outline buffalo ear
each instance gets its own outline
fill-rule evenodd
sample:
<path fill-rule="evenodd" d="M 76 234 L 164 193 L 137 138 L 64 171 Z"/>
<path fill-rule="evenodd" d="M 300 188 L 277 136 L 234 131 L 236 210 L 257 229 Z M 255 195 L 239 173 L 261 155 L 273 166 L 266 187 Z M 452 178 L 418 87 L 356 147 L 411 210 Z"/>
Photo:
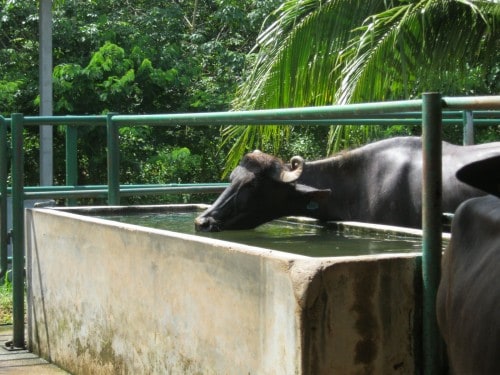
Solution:
<path fill-rule="evenodd" d="M 477 188 L 495 196 L 500 197 L 500 155 L 477 161 L 466 165 L 457 171 L 456 176 L 459 180 L 473 187 Z"/>

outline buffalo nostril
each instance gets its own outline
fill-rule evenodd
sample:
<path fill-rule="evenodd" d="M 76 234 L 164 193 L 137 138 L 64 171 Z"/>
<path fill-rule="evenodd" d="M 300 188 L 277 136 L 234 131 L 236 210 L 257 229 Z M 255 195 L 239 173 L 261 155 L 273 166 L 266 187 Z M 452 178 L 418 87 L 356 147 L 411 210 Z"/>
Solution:
<path fill-rule="evenodd" d="M 208 218 L 202 217 L 197 217 L 195 220 L 195 229 L 198 231 L 210 231 L 211 229 L 211 222 Z"/>
<path fill-rule="evenodd" d="M 195 219 L 195 227 L 196 231 L 213 232 L 221 231 L 218 225 L 216 220 L 212 217 L 204 217 L 200 216 Z"/>

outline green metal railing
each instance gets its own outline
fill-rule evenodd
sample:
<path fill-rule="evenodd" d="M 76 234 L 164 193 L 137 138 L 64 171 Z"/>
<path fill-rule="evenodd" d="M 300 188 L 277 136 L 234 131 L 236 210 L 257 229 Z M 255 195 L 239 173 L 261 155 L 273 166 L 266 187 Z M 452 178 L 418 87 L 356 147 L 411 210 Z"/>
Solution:
<path fill-rule="evenodd" d="M 7 186 L 8 164 L 8 155 L 7 132 L 7 123 L 3 117 L 0 117 L 0 276 L 4 276 L 8 266 L 8 253 L 7 255 L 8 242 L 7 213 Z"/>
<path fill-rule="evenodd" d="M 357 124 L 362 125 L 390 125 L 394 124 L 419 125 L 423 127 L 424 168 L 423 179 L 423 251 L 422 260 L 423 304 L 424 374 L 438 374 L 441 370 L 441 345 L 435 315 L 435 297 L 440 275 L 441 239 L 440 209 L 441 205 L 441 125 L 470 123 L 473 118 L 474 125 L 500 125 L 500 96 L 463 98 L 442 98 L 440 94 L 428 93 L 418 100 L 355 104 L 350 105 L 230 112 L 153 115 L 129 115 L 109 114 L 105 116 L 25 116 L 14 113 L 9 120 L 0 116 L 0 260 L 2 273 L 7 269 L 7 242 L 6 207 L 7 195 L 12 195 L 13 222 L 12 226 L 13 250 L 12 262 L 14 315 L 12 346 L 24 347 L 24 200 L 30 198 L 63 198 L 70 199 L 94 197 L 107 197 L 109 205 L 119 205 L 121 196 L 173 193 L 204 192 L 220 192 L 227 184 L 214 183 L 198 184 L 119 185 L 119 127 L 127 125 L 171 126 L 182 125 L 191 126 L 292 124 L 309 125 Z M 66 125 L 66 186 L 24 187 L 23 127 L 37 125 Z M 77 157 L 76 153 L 77 127 L 97 124 L 107 128 L 107 153 L 108 178 L 107 185 L 77 186 Z M 9 125 L 12 139 L 11 188 L 7 186 L 8 153 L 7 132 Z"/>
<path fill-rule="evenodd" d="M 423 296 L 422 307 L 423 311 L 422 330 L 422 342 L 424 355 L 423 374 L 441 374 L 443 370 L 443 344 L 438 328 L 436 314 L 436 299 L 440 276 L 441 251 L 442 247 L 442 224 L 441 220 L 442 210 L 442 110 L 441 95 L 436 93 L 423 94 L 422 110 L 423 114 L 422 125 L 423 170 L 422 183 L 422 288 Z"/>

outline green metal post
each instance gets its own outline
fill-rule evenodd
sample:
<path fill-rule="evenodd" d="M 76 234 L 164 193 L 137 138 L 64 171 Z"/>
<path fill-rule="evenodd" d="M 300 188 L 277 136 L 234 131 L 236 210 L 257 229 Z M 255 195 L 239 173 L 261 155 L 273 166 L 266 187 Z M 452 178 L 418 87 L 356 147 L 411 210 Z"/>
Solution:
<path fill-rule="evenodd" d="M 8 267 L 8 257 L 7 250 L 8 252 L 7 229 L 7 147 L 8 149 L 7 140 L 7 124 L 4 118 L 0 115 L 0 284 L 3 278 L 6 274 Z"/>
<path fill-rule="evenodd" d="M 110 112 L 107 116 L 107 156 L 108 178 L 108 205 L 119 205 L 120 203 L 119 169 L 119 140 L 118 125 L 112 118 L 114 114 Z"/>
<path fill-rule="evenodd" d="M 440 266 L 442 246 L 442 224 L 441 220 L 442 210 L 442 145 L 441 141 L 442 125 L 442 110 L 441 95 L 437 93 L 423 93 L 422 112 L 423 182 L 422 205 L 423 203 L 422 222 L 423 235 L 422 254 L 423 306 L 423 330 L 422 334 L 423 352 L 423 373 L 427 375 L 442 374 L 443 367 L 442 362 L 442 340 L 437 326 L 436 307 L 436 298 L 440 277 Z"/>
<path fill-rule="evenodd" d="M 77 149 L 77 139 L 78 129 L 76 126 L 68 125 L 66 127 L 66 186 L 76 186 L 78 183 L 78 172 Z M 68 205 L 71 206 L 76 205 L 77 199 L 68 199 Z"/>
<path fill-rule="evenodd" d="M 470 145 L 474 144 L 474 128 L 473 119 L 474 119 L 472 110 L 464 110 L 463 113 L 463 145 Z"/>
<path fill-rule="evenodd" d="M 12 194 L 13 256 L 12 265 L 13 287 L 13 335 L 12 346 L 18 348 L 25 347 L 24 306 L 24 193 L 23 189 L 24 169 L 23 132 L 23 115 L 19 113 L 14 113 L 11 118 L 12 144 Z"/>

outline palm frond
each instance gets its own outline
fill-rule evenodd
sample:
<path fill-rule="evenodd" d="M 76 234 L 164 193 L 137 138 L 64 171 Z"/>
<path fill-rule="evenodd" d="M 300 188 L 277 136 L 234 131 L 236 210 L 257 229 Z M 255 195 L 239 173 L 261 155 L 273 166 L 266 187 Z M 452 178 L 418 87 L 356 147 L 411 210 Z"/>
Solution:
<path fill-rule="evenodd" d="M 276 21 L 261 33 L 254 50 L 256 57 L 245 82 L 240 86 L 234 105 L 236 109 L 280 108 L 415 98 L 422 92 L 434 90 L 442 91 L 449 95 L 469 93 L 467 78 L 472 70 L 485 76 L 499 67 L 500 55 L 500 3 L 492 0 L 287 0 L 275 11 Z M 224 129 L 224 142 L 235 142 L 228 158 L 228 165 L 233 165 L 245 151 L 259 145 L 278 147 L 290 130 L 283 131 L 283 127 L 261 127 L 251 126 L 237 130 L 230 127 Z M 337 148 L 353 142 L 345 142 L 347 138 L 360 139 L 374 137 L 374 127 L 332 127 L 329 145 Z"/>
<path fill-rule="evenodd" d="M 488 21 L 491 9 L 491 2 L 476 2 L 461 0 L 450 0 L 444 1 L 426 0 L 405 5 L 373 16 L 358 30 L 358 34 L 351 40 L 347 58 L 351 61 L 344 69 L 342 86 L 337 94 L 339 101 L 346 102 L 408 98 L 423 91 L 440 90 L 444 87 L 448 88 L 447 94 L 461 94 L 459 86 L 449 93 L 450 87 L 444 83 L 453 77 L 458 83 L 460 77 L 464 77 L 469 69 L 485 62 L 484 51 L 495 51 L 492 41 L 496 40 L 497 48 L 499 35 L 492 32 L 493 26 L 499 22 L 498 18 L 492 22 Z"/>

